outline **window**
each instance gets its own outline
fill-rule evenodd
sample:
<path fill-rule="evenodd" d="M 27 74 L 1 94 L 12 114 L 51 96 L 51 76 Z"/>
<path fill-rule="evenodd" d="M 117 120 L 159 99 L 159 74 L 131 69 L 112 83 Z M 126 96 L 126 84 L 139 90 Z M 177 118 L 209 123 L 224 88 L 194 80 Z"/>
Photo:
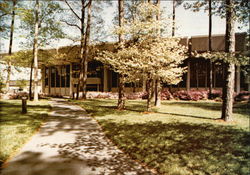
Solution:
<path fill-rule="evenodd" d="M 51 87 L 55 87 L 55 75 L 56 71 L 55 67 L 51 67 Z"/>
<path fill-rule="evenodd" d="M 66 87 L 70 87 L 70 65 L 66 65 Z"/>
<path fill-rule="evenodd" d="M 112 87 L 118 87 L 118 73 L 117 73 L 113 71 L 112 72 Z"/>
<path fill-rule="evenodd" d="M 48 86 L 49 84 L 49 68 L 47 67 L 45 67 L 45 86 Z"/>
<path fill-rule="evenodd" d="M 62 66 L 61 69 L 61 87 L 65 87 L 66 79 L 66 66 Z"/>
<path fill-rule="evenodd" d="M 56 71 L 56 87 L 60 87 L 61 80 L 61 76 L 59 71 L 60 71 L 59 67 L 55 69 Z"/>

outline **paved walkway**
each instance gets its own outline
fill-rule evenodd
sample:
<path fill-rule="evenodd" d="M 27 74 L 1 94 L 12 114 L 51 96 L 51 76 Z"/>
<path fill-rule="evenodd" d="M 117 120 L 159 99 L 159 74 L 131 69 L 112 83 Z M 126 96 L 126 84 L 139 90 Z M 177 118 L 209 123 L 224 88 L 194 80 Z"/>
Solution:
<path fill-rule="evenodd" d="M 124 175 L 150 175 L 152 173 L 141 166 L 137 163 L 126 156 L 119 150 L 105 137 L 98 124 L 92 118 L 87 116 L 86 112 L 81 107 L 74 105 L 72 105 L 63 100 L 57 99 L 51 100 L 52 112 L 48 118 L 48 121 L 43 125 L 38 133 L 26 144 L 18 155 L 8 162 L 8 163 L 1 173 L 3 175 Z"/>

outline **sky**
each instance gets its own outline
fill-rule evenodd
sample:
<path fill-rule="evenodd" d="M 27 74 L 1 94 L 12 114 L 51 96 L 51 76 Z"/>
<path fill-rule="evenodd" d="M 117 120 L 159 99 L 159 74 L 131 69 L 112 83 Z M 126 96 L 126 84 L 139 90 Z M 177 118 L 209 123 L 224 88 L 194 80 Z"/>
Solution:
<path fill-rule="evenodd" d="M 202 10 L 198 12 L 193 12 L 189 10 L 184 9 L 183 5 L 176 7 L 176 25 L 177 29 L 176 32 L 176 36 L 187 36 L 208 35 L 208 14 Z M 108 31 L 112 31 L 114 27 L 112 22 L 113 16 L 117 9 L 117 3 L 113 3 L 113 5 L 107 8 L 103 11 L 101 15 L 105 21 L 104 28 Z M 213 16 L 212 30 L 212 34 L 225 34 L 225 19 L 221 19 L 221 18 L 217 16 Z M 62 39 L 51 44 L 53 45 L 47 48 L 57 48 L 62 46 L 66 46 L 74 43 L 67 39 Z M 172 1 L 162 1 L 161 6 L 163 10 L 166 15 L 170 15 L 172 10 Z M 17 51 L 22 49 L 18 43 L 24 40 L 19 37 L 15 37 L 13 47 L 13 51 Z M 0 52 L 7 52 L 9 40 L 0 41 L 4 44 L 1 47 Z M 236 32 L 243 32 L 248 31 L 246 27 L 242 30 L 238 29 L 239 24 L 236 23 Z M 71 28 L 66 30 L 68 34 L 74 35 L 76 31 Z M 108 37 L 104 39 L 107 41 L 112 41 L 112 37 Z M 18 26 L 18 21 L 17 24 Z M 18 34 L 13 34 L 16 35 Z"/>

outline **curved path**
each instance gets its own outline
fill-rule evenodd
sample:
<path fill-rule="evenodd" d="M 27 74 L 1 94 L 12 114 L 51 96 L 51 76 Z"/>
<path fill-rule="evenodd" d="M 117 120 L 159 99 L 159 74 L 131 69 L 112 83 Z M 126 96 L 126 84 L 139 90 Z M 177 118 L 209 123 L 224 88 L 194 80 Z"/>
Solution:
<path fill-rule="evenodd" d="M 50 103 L 52 106 L 52 111 L 47 120 L 40 130 L 23 148 L 19 154 L 7 163 L 1 173 L 3 175 L 124 175 L 150 175 L 154 173 L 144 168 L 136 162 L 132 160 L 115 147 L 105 136 L 98 124 L 90 117 L 88 117 L 85 111 L 81 107 L 67 103 L 66 101 L 58 99 L 53 99 Z"/>

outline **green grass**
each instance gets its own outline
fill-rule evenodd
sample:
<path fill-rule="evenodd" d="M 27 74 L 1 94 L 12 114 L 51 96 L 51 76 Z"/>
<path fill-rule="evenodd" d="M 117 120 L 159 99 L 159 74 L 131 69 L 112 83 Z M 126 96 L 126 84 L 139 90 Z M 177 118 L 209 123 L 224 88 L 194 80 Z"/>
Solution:
<path fill-rule="evenodd" d="M 82 106 L 97 119 L 102 126 L 107 136 L 120 148 L 126 152 L 133 158 L 142 162 L 155 169 L 161 174 L 176 175 L 190 175 L 194 174 L 201 175 L 211 174 L 218 175 L 247 175 L 250 171 L 250 148 L 249 119 L 250 108 L 249 103 L 239 103 L 234 105 L 234 122 L 228 123 L 219 120 L 221 113 L 221 103 L 210 101 L 189 102 L 185 101 L 163 101 L 161 108 L 154 108 L 152 113 L 147 114 L 143 112 L 146 108 L 146 101 L 126 101 L 126 110 L 120 111 L 115 109 L 117 100 L 107 100 L 95 99 L 83 101 L 73 101 Z"/>
<path fill-rule="evenodd" d="M 34 133 L 39 127 L 42 123 L 45 118 L 46 118 L 47 114 L 50 109 L 48 102 L 43 100 L 36 103 L 28 101 L 27 111 L 28 110 L 27 114 L 21 114 L 21 100 L 0 100 L 0 135 L 1 133 L 0 140 L 0 165 L 22 147 L 25 143 Z"/>

